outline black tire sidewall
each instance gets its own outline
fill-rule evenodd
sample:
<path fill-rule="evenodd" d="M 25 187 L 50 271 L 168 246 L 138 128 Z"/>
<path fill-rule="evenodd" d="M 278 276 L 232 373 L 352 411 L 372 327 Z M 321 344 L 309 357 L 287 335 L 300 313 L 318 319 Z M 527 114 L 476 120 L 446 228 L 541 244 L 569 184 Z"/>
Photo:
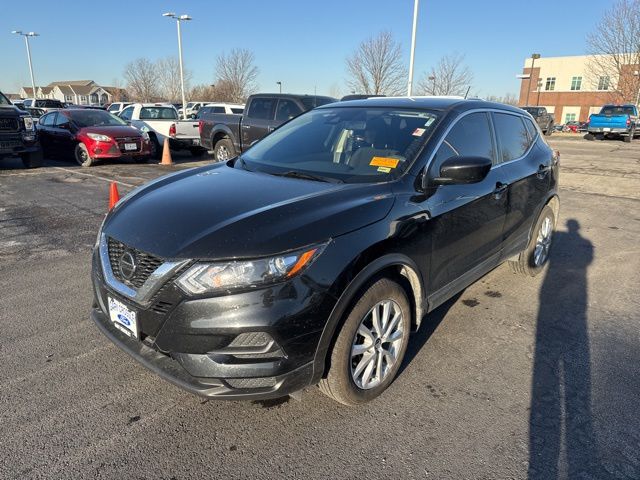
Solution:
<path fill-rule="evenodd" d="M 93 162 L 86 147 L 83 143 L 78 143 L 75 148 L 74 155 L 74 157 L 76 161 L 79 165 L 83 167 L 87 167 L 91 166 Z M 85 162 L 81 162 L 79 158 L 79 150 L 84 150 L 86 153 L 88 158 Z"/>
<path fill-rule="evenodd" d="M 349 311 L 339 332 L 331 353 L 331 366 L 327 375 L 327 380 L 336 399 L 342 403 L 352 405 L 364 403 L 372 400 L 378 396 L 393 382 L 402 363 L 408 345 L 411 325 L 411 308 L 406 293 L 400 285 L 392 280 L 383 277 L 368 287 Z M 405 339 L 392 371 L 382 383 L 376 387 L 365 390 L 358 388 L 351 377 L 351 347 L 358 328 L 362 320 L 375 304 L 383 300 L 393 300 L 399 305 L 403 314 L 403 327 L 405 332 Z"/>
<path fill-rule="evenodd" d="M 150 136 L 150 141 L 149 139 L 151 149 L 150 156 L 150 157 L 154 159 L 158 159 L 160 158 L 162 153 L 159 142 L 155 136 Z"/>
<path fill-rule="evenodd" d="M 219 140 L 215 143 L 214 150 L 214 157 L 216 161 L 225 161 L 229 160 L 235 156 L 235 149 L 231 141 L 227 137 Z M 218 159 L 218 151 L 221 147 L 225 147 L 229 153 L 228 159 Z"/>
<path fill-rule="evenodd" d="M 550 249 L 551 250 L 553 243 L 553 234 L 555 230 L 556 221 L 554 213 L 550 206 L 546 205 L 542 210 L 532 232 L 529 244 L 525 253 L 527 266 L 531 274 L 536 275 L 543 270 L 549 262 L 550 252 L 542 265 L 536 267 L 534 260 L 534 254 L 538 233 L 545 218 L 550 217 L 552 224 L 552 239 Z"/>

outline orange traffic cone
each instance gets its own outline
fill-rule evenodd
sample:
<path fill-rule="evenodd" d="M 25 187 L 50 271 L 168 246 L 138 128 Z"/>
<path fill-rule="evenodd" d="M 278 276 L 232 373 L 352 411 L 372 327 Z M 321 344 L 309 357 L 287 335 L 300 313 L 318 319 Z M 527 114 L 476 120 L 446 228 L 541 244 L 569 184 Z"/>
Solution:
<path fill-rule="evenodd" d="M 111 182 L 110 186 L 109 197 L 109 210 L 111 210 L 120 199 L 119 193 L 118 191 L 116 182 Z"/>
<path fill-rule="evenodd" d="M 165 136 L 162 155 L 161 165 L 172 165 L 173 163 L 170 151 L 169 143 L 169 139 Z"/>

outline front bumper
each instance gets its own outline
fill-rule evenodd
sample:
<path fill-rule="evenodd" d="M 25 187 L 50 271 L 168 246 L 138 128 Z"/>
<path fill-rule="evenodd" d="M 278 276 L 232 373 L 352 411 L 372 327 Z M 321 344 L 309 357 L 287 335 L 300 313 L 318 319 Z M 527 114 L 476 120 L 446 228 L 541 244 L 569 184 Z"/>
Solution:
<path fill-rule="evenodd" d="M 27 153 L 33 153 L 39 151 L 40 147 L 37 138 L 37 133 L 34 131 L 33 133 L 29 132 L 28 136 L 29 140 L 25 140 L 25 132 L 18 132 L 10 134 L 4 134 L 0 135 L 0 157 L 12 156 Z"/>
<path fill-rule="evenodd" d="M 335 302 L 331 296 L 311 287 L 312 282 L 305 282 L 298 278 L 285 283 L 265 288 L 216 297 L 194 299 L 185 296 L 173 282 L 179 271 L 157 291 L 144 305 L 125 296 L 112 288 L 105 280 L 97 251 L 93 259 L 93 283 L 95 298 L 91 318 L 110 340 L 144 366 L 174 384 L 197 395 L 226 399 L 263 399 L 280 397 L 302 389 L 312 383 L 314 356 L 324 327 Z M 115 327 L 107 314 L 108 297 L 114 298 L 136 311 L 140 328 L 140 339 L 130 337 Z"/>

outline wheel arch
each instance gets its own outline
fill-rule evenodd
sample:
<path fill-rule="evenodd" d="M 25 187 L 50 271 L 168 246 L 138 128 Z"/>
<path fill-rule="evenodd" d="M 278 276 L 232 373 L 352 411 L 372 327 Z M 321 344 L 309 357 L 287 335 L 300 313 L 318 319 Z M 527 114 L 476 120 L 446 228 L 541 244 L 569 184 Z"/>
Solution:
<path fill-rule="evenodd" d="M 424 283 L 418 267 L 412 259 L 405 255 L 397 253 L 392 253 L 380 256 L 366 263 L 351 280 L 343 291 L 331 312 L 323 330 L 315 353 L 313 383 L 319 382 L 329 367 L 330 352 L 340 327 L 344 321 L 345 314 L 357 299 L 364 289 L 377 279 L 384 277 L 397 281 L 405 291 L 409 300 L 412 310 L 412 330 L 419 328 L 422 317 L 427 312 L 426 303 L 426 293 Z M 357 268 L 357 264 L 352 266 Z"/>

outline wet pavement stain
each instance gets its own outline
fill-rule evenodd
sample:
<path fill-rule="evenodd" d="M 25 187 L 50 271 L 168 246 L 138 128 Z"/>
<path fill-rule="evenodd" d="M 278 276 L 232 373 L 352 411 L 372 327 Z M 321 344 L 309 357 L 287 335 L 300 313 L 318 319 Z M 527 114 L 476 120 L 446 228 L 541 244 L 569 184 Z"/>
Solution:
<path fill-rule="evenodd" d="M 496 291 L 487 291 L 483 294 L 485 294 L 485 296 L 493 298 L 498 298 L 502 297 L 502 294 L 500 292 Z"/>
<path fill-rule="evenodd" d="M 466 299 L 462 301 L 463 304 L 469 307 L 473 307 L 472 308 L 480 304 L 480 303 L 477 299 L 473 298 L 474 299 Z"/>

